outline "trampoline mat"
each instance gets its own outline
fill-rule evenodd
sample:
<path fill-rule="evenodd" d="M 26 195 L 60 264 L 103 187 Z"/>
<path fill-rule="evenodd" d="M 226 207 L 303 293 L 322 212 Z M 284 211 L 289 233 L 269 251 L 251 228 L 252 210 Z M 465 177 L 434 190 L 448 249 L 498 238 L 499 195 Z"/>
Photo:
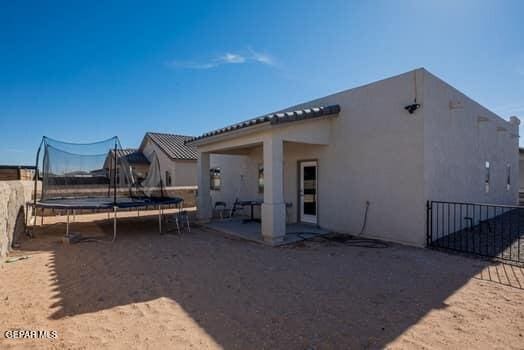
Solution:
<path fill-rule="evenodd" d="M 111 209 L 114 205 L 118 208 L 128 208 L 163 205 L 174 205 L 183 202 L 182 198 L 175 197 L 171 198 L 117 198 L 116 203 L 115 203 L 112 197 L 90 197 L 88 198 L 62 198 L 48 199 L 36 202 L 36 207 L 39 208 L 62 209 Z"/>

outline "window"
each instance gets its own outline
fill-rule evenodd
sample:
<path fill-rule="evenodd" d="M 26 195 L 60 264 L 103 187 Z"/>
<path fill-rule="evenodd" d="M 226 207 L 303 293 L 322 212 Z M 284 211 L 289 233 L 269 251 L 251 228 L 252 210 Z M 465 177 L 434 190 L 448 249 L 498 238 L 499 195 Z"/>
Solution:
<path fill-rule="evenodd" d="M 487 193 L 489 192 L 490 182 L 490 163 L 491 162 L 487 161 L 485 163 L 485 192 Z"/>
<path fill-rule="evenodd" d="M 506 168 L 507 172 L 506 183 L 506 190 L 509 191 L 511 186 L 511 165 L 509 164 L 507 164 Z"/>
<path fill-rule="evenodd" d="M 171 175 L 168 170 L 167 172 L 166 170 L 165 175 L 166 186 L 171 186 L 172 184 L 172 180 Z"/>
<path fill-rule="evenodd" d="M 264 191 L 264 168 L 262 164 L 261 163 L 258 167 L 258 191 L 259 193 L 263 193 Z"/>
<path fill-rule="evenodd" d="M 220 190 L 221 186 L 221 169 L 219 168 L 214 168 L 210 169 L 210 189 L 213 190 Z"/>

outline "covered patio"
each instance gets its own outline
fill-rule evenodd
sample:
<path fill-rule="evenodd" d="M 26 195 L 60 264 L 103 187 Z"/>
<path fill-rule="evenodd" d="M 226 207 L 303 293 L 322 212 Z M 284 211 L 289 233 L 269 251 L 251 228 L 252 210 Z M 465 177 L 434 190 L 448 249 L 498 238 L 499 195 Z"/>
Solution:
<path fill-rule="evenodd" d="M 297 214 L 304 205 L 303 197 L 305 192 L 299 188 L 296 169 L 299 161 L 308 160 L 317 162 L 322 153 L 322 149 L 331 142 L 331 119 L 337 116 L 340 110 L 338 104 L 273 114 L 261 117 L 208 133 L 187 142 L 196 147 L 199 152 L 197 171 L 198 179 L 197 217 L 200 221 L 215 229 L 253 240 L 278 245 L 291 241 L 300 240 L 301 233 L 320 234 L 328 232 L 321 229 L 316 212 L 317 208 L 316 191 L 312 195 L 315 201 L 315 219 L 307 224 L 303 217 Z M 224 176 L 224 182 L 231 181 L 246 182 L 248 189 L 243 192 L 244 198 L 239 198 L 241 190 L 234 191 L 235 186 L 224 187 L 220 195 L 227 198 L 229 207 L 237 200 L 261 200 L 260 223 L 243 224 L 240 220 L 233 219 L 225 221 L 211 222 L 216 201 L 213 197 L 210 173 L 218 163 L 221 170 L 229 166 L 229 176 Z M 245 162 L 233 163 L 214 161 L 215 155 L 244 156 Z M 256 170 L 257 166 L 263 168 L 263 188 L 257 192 Z M 285 206 L 290 203 L 294 204 L 292 214 L 287 213 Z M 237 173 L 230 173 L 232 167 Z M 316 176 L 314 182 L 317 187 Z"/>

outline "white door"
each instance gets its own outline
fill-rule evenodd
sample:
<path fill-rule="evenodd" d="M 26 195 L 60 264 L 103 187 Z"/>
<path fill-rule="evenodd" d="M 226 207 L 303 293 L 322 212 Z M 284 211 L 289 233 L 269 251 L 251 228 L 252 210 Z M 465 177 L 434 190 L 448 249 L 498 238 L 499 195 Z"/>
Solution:
<path fill-rule="evenodd" d="M 316 161 L 300 162 L 300 188 L 299 192 L 300 214 L 300 221 L 303 222 L 317 224 L 317 211 L 318 207 L 317 198 L 318 191 L 317 186 L 317 173 L 318 167 Z"/>

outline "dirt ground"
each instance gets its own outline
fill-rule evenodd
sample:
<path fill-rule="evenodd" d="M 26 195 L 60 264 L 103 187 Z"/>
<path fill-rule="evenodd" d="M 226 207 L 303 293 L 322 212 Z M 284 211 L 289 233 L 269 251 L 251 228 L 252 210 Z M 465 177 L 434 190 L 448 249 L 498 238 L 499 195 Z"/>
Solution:
<path fill-rule="evenodd" d="M 12 256 L 30 255 L 29 259 L 0 264 L 0 348 L 5 349 L 178 349 L 335 349 L 404 349 L 447 348 L 524 349 L 524 270 L 518 267 L 499 264 L 433 251 L 396 245 L 383 249 L 356 248 L 334 243 L 304 243 L 286 247 L 273 248 L 228 237 L 220 233 L 201 228 L 179 235 L 158 235 L 155 216 L 148 219 L 124 219 L 119 222 L 119 235 L 115 244 L 104 241 L 65 245 L 59 241 L 65 229 L 63 223 L 38 227 L 36 238 L 24 241 Z M 57 339 L 4 339 L 5 332 L 16 329 L 57 331 Z M 72 229 L 87 234 L 112 235 L 112 222 L 102 220 L 89 223 L 74 224 Z"/>

